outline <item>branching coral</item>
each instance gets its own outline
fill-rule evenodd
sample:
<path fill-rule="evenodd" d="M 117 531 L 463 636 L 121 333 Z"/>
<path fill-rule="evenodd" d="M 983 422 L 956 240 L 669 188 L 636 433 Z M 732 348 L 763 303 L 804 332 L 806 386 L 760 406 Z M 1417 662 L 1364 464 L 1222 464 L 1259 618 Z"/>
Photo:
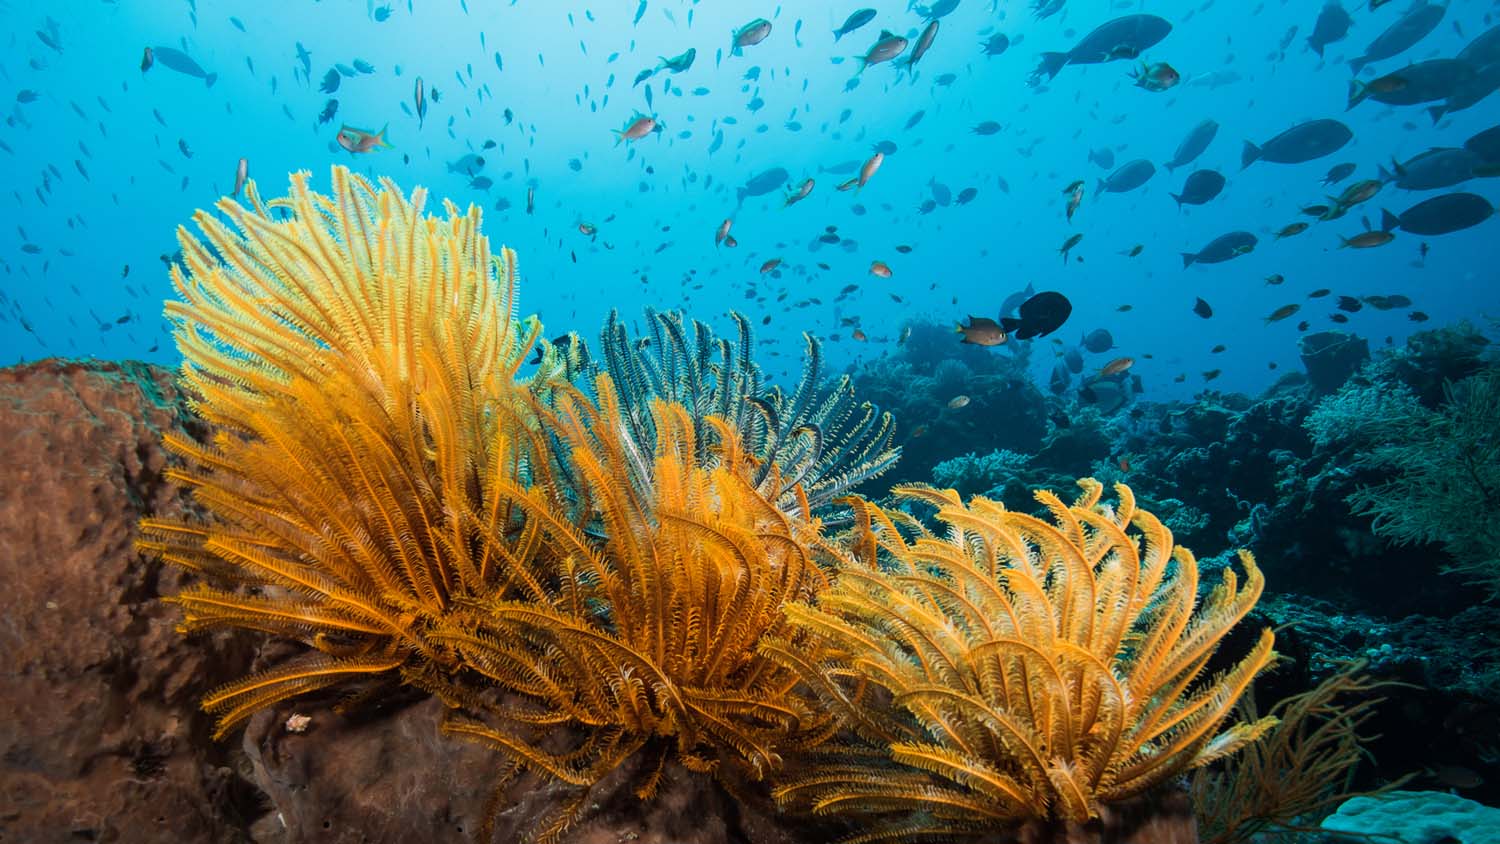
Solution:
<path fill-rule="evenodd" d="M 516 278 L 514 253 L 491 256 L 476 208 L 460 214 L 450 203 L 444 220 L 424 216 L 421 189 L 408 200 L 388 182 L 380 189 L 338 167 L 329 197 L 308 190 L 306 173 L 293 176 L 290 198 L 263 203 L 252 181 L 247 187 L 249 209 L 227 198 L 217 205 L 233 227 L 202 211 L 196 216 L 203 240 L 178 230 L 188 273 L 174 267 L 173 280 L 182 299 L 166 305 L 185 359 L 181 377 L 197 413 L 214 427 L 209 444 L 169 433 L 165 444 L 187 462 L 167 476 L 188 488 L 212 517 L 206 522 L 147 519 L 141 523 L 140 548 L 211 579 L 173 598 L 185 610 L 181 630 L 248 628 L 294 638 L 312 646 L 308 655 L 213 692 L 203 704 L 220 715 L 218 735 L 279 700 L 344 682 L 391 678 L 416 663 L 452 665 L 453 654 L 426 636 L 437 618 L 458 600 L 502 593 L 508 580 L 502 564 L 517 515 L 513 503 L 498 498 L 499 480 L 548 483 L 526 387 L 514 377 L 537 328 L 512 321 Z"/>
<path fill-rule="evenodd" d="M 815 772 L 777 787 L 782 802 L 819 813 L 840 812 L 871 816 L 871 828 L 851 841 L 895 841 L 919 837 L 982 838 L 1026 818 L 1088 819 L 1102 806 L 1229 754 L 1265 733 L 1273 717 L 1219 730 L 1241 693 L 1274 656 L 1270 630 L 1234 668 L 1210 680 L 1200 676 L 1223 635 L 1254 606 L 1264 583 L 1251 555 L 1240 553 L 1247 578 L 1242 588 L 1232 568 L 1197 610 L 1197 562 L 1151 514 L 1137 510 L 1128 487 L 1117 485 L 1120 500 L 1113 510 L 1100 505 L 1100 484 L 1088 478 L 1082 496 L 1070 507 L 1048 492 L 1036 495 L 1052 516 L 1052 523 L 977 498 L 965 507 L 954 492 L 907 486 L 900 494 L 936 505 L 949 530 L 936 536 L 899 512 L 858 503 L 858 530 L 840 559 L 835 586 L 815 603 L 787 609 L 796 626 L 823 641 L 835 656 L 822 662 L 772 641 L 766 650 L 796 668 L 870 745 L 825 746 Z M 893 706 L 872 706 L 870 687 L 886 690 Z"/>
<path fill-rule="evenodd" d="M 698 447 L 705 456 L 716 446 L 714 432 L 703 422 L 710 414 L 727 421 L 758 465 L 754 482 L 789 512 L 797 502 L 792 489 L 800 484 L 809 503 L 817 510 L 862 483 L 886 472 L 900 455 L 892 443 L 894 429 L 891 417 L 868 403 L 856 403 L 847 375 L 828 385 L 823 382 L 821 343 L 805 334 L 806 357 L 800 381 L 791 395 L 767 386 L 751 355 L 754 345 L 749 321 L 735 312 L 737 335 L 733 340 L 715 337 L 706 324 L 685 321 L 681 314 L 647 311 L 648 337 L 633 342 L 618 314 L 612 314 L 601 335 L 602 353 L 596 362 L 620 388 L 622 410 L 637 442 L 651 442 L 654 438 L 651 402 L 660 399 L 685 405 L 695 422 Z"/>

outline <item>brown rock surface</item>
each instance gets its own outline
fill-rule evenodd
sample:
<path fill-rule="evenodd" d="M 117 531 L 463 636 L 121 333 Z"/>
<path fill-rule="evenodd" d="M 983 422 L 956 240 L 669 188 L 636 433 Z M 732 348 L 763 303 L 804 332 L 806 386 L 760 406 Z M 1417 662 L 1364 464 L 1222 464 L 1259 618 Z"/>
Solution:
<path fill-rule="evenodd" d="M 168 371 L 143 364 L 49 360 L 0 372 L 0 647 L 6 666 L 0 685 L 0 842 L 373 842 L 469 844 L 487 814 L 501 760 L 488 749 L 438 735 L 441 706 L 432 700 L 405 701 L 347 718 L 332 712 L 327 701 L 294 701 L 254 717 L 241 739 L 213 743 L 210 719 L 196 708 L 201 694 L 252 669 L 259 651 L 284 654 L 287 643 L 260 643 L 247 634 L 183 638 L 175 632 L 176 610 L 158 599 L 181 589 L 183 574 L 137 554 L 132 547 L 136 520 L 149 513 L 180 514 L 190 503 L 163 479 L 162 431 L 192 424 Z M 710 778 L 669 768 L 656 799 L 644 806 L 631 794 L 633 767 L 628 763 L 596 786 L 565 844 L 820 844 L 838 838 L 837 830 L 778 814 L 753 787 L 738 801 Z M 493 842 L 520 842 L 544 824 L 572 794 L 566 787 L 524 775 L 509 782 L 499 796 Z M 1102 824 L 1028 830 L 1027 842 L 1112 842 L 1193 844 L 1191 815 L 1177 806 L 1166 831 L 1128 813 Z M 292 713 L 310 718 L 302 733 L 286 728 Z"/>

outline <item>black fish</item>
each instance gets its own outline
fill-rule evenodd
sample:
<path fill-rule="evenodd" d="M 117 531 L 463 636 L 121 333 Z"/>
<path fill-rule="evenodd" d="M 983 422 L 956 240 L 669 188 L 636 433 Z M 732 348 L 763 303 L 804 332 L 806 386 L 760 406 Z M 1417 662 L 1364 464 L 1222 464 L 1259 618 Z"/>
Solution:
<path fill-rule="evenodd" d="M 1202 298 L 1198 297 L 1193 308 L 1193 312 L 1197 315 L 1205 319 L 1213 317 L 1213 312 L 1211 306 Z"/>
<path fill-rule="evenodd" d="M 1261 145 L 1246 141 L 1242 153 L 1242 168 L 1246 168 L 1258 160 L 1286 164 L 1302 163 L 1331 154 L 1346 145 L 1353 137 L 1352 131 L 1342 123 L 1333 119 L 1318 119 L 1294 126 Z"/>
<path fill-rule="evenodd" d="M 339 89 L 341 82 L 341 76 L 337 70 L 332 68 L 327 71 L 324 77 L 319 89 L 322 93 L 329 94 L 335 93 Z"/>
<path fill-rule="evenodd" d="M 1016 339 L 1024 340 L 1047 335 L 1063 325 L 1071 313 L 1072 307 L 1071 303 L 1062 293 L 1048 291 L 1039 293 L 1022 303 L 1018 310 L 1018 317 L 1001 317 L 1000 322 L 1002 328 Z"/>
<path fill-rule="evenodd" d="M 1225 185 L 1225 176 L 1213 170 L 1199 170 L 1189 175 L 1180 194 L 1176 193 L 1170 194 L 1179 206 L 1179 210 L 1183 204 L 1202 205 L 1217 197 Z"/>
<path fill-rule="evenodd" d="M 1197 253 L 1182 253 L 1183 265 L 1185 269 L 1195 263 L 1217 264 L 1251 252 L 1259 241 L 1252 233 L 1241 231 L 1234 231 L 1216 238 Z"/>
<path fill-rule="evenodd" d="M 1366 64 L 1393 57 L 1410 48 L 1436 28 L 1446 13 L 1446 6 L 1422 2 L 1392 24 L 1368 45 L 1363 55 L 1350 61 L 1351 72 L 1357 75 Z"/>
<path fill-rule="evenodd" d="M 329 99 L 326 103 L 322 111 L 319 116 L 319 124 L 325 124 L 331 121 L 338 111 L 339 103 L 337 99 Z"/>
<path fill-rule="evenodd" d="M 1118 60 L 1129 60 L 1137 58 L 1146 50 L 1163 40 L 1172 31 L 1172 25 L 1163 18 L 1147 14 L 1136 14 L 1117 18 L 1101 25 L 1086 36 L 1067 52 L 1043 52 L 1038 68 L 1033 73 L 1031 82 L 1035 86 L 1044 75 L 1050 80 L 1067 64 L 1095 64 Z"/>
<path fill-rule="evenodd" d="M 1307 40 L 1310 47 L 1322 58 L 1326 45 L 1345 39 L 1353 20 L 1336 0 L 1331 0 L 1321 11 L 1311 34 Z"/>
<path fill-rule="evenodd" d="M 1478 225 L 1494 215 L 1496 209 L 1488 200 L 1475 194 L 1462 192 L 1437 196 L 1417 204 L 1398 216 L 1387 210 L 1382 214 L 1382 228 L 1388 231 L 1395 228 L 1417 235 L 1432 236 L 1456 232 Z"/>

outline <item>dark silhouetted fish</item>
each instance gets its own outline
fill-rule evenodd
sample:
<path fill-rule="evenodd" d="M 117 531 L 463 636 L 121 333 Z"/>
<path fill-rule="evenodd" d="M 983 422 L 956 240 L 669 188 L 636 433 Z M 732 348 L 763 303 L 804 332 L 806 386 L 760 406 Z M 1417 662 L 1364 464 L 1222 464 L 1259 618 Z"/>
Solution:
<path fill-rule="evenodd" d="M 1184 268 L 1196 263 L 1215 264 L 1224 262 L 1253 251 L 1258 242 L 1257 238 L 1249 232 L 1236 231 L 1217 237 L 1197 253 L 1182 253 L 1183 264 Z"/>
<path fill-rule="evenodd" d="M 1446 13 L 1446 6 L 1423 2 L 1415 6 L 1378 36 L 1366 47 L 1363 55 L 1350 61 L 1351 71 L 1357 75 L 1367 64 L 1396 56 L 1410 48 L 1436 28 Z"/>
<path fill-rule="evenodd" d="M 1089 332 L 1081 338 L 1080 345 L 1088 351 L 1096 354 L 1104 352 L 1114 348 L 1112 334 L 1106 329 L 1101 328 Z"/>
<path fill-rule="evenodd" d="M 1216 171 L 1210 170 L 1198 170 L 1188 176 L 1181 193 L 1170 194 L 1180 207 L 1185 204 L 1194 205 L 1202 205 L 1217 197 L 1225 185 L 1225 177 Z"/>
<path fill-rule="evenodd" d="M 1063 67 L 1070 64 L 1096 64 L 1119 60 L 1135 60 L 1146 50 L 1163 40 L 1173 30 L 1170 22 L 1154 15 L 1137 14 L 1116 18 L 1101 25 L 1087 35 L 1067 52 L 1044 52 L 1032 78 L 1032 84 L 1036 84 L 1044 76 L 1049 79 L 1054 78 Z"/>
<path fill-rule="evenodd" d="M 1352 108 L 1367 99 L 1390 105 L 1413 105 L 1445 99 L 1476 76 L 1476 68 L 1455 59 L 1433 59 L 1410 65 L 1367 85 L 1356 80 L 1351 80 L 1347 108 Z M 1387 85 L 1376 84 L 1385 81 L 1394 83 Z"/>
<path fill-rule="evenodd" d="M 1145 184 L 1155 173 L 1155 166 L 1147 159 L 1136 159 L 1122 165 L 1107 177 L 1098 181 L 1095 197 L 1103 192 L 1124 193 L 1138 188 Z"/>
<path fill-rule="evenodd" d="M 1477 133 L 1464 142 L 1464 148 L 1477 155 L 1486 163 L 1491 164 L 1500 163 L 1500 124 Z"/>
<path fill-rule="evenodd" d="M 1170 171 L 1193 162 L 1204 152 L 1214 139 L 1219 128 L 1219 124 L 1211 119 L 1205 119 L 1190 130 L 1180 143 L 1171 161 L 1165 164 L 1166 168 Z"/>
<path fill-rule="evenodd" d="M 737 203 L 742 203 L 748 197 L 761 196 L 777 190 L 789 180 L 789 173 L 782 167 L 773 167 L 754 176 L 742 187 L 736 189 Z"/>
<path fill-rule="evenodd" d="M 1294 164 L 1313 160 L 1333 153 L 1345 146 L 1353 137 L 1352 131 L 1342 123 L 1333 119 L 1318 119 L 1294 126 L 1261 145 L 1246 141 L 1242 153 L 1242 168 L 1246 168 L 1258 160 L 1286 164 Z"/>
<path fill-rule="evenodd" d="M 849 16 L 840 28 L 833 31 L 834 38 L 836 42 L 843 36 L 856 30 L 870 22 L 876 15 L 876 10 L 868 8 L 855 11 Z"/>
<path fill-rule="evenodd" d="M 1379 175 L 1382 180 L 1395 183 L 1397 187 L 1407 190 L 1436 190 L 1455 186 L 1473 177 L 1473 170 L 1484 163 L 1480 157 L 1466 148 L 1432 148 L 1403 163 L 1393 163 L 1394 173 L 1386 170 L 1383 166 L 1379 168 Z"/>
<path fill-rule="evenodd" d="M 1016 339 L 1023 340 L 1044 336 L 1056 330 L 1065 323 L 1072 310 L 1071 302 L 1061 293 L 1050 291 L 1035 294 L 1019 306 L 1017 318 L 1003 317 L 1000 321 L 1002 328 Z"/>
<path fill-rule="evenodd" d="M 1327 45 L 1345 39 L 1352 22 L 1351 17 L 1336 0 L 1331 0 L 1321 11 L 1312 32 L 1307 39 L 1310 48 L 1321 57 Z"/>
<path fill-rule="evenodd" d="M 1477 104 L 1488 97 L 1500 88 L 1500 61 L 1483 66 L 1471 65 L 1479 69 L 1466 81 L 1459 83 L 1448 95 L 1444 103 L 1426 109 L 1435 124 L 1448 114 L 1465 110 Z"/>
<path fill-rule="evenodd" d="M 1425 236 L 1436 236 L 1460 231 L 1480 224 L 1494 215 L 1495 209 L 1488 199 L 1471 193 L 1452 193 L 1431 198 L 1413 206 L 1398 216 L 1386 210 L 1382 213 L 1382 228 L 1387 231 L 1397 228 L 1409 233 Z"/>

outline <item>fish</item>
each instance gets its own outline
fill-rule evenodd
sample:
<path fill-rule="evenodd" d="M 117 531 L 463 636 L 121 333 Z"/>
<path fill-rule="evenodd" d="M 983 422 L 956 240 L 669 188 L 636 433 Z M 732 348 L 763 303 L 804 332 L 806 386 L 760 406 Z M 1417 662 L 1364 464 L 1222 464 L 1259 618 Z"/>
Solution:
<path fill-rule="evenodd" d="M 369 153 L 393 147 L 385 138 L 388 126 L 375 133 L 344 124 L 336 135 L 336 140 L 341 147 L 353 154 Z"/>
<path fill-rule="evenodd" d="M 1290 164 L 1302 163 L 1329 155 L 1345 146 L 1353 137 L 1352 131 L 1345 125 L 1337 120 L 1324 118 L 1310 121 L 1292 127 L 1260 145 L 1245 141 L 1242 153 L 1242 170 L 1260 159 L 1275 163 Z"/>
<path fill-rule="evenodd" d="M 1418 203 L 1399 215 L 1395 215 L 1388 210 L 1382 211 L 1382 229 L 1388 231 L 1398 228 L 1408 233 L 1425 236 L 1435 236 L 1457 232 L 1483 223 L 1495 214 L 1495 208 L 1486 198 L 1472 193 L 1459 192 L 1436 196 Z"/>
<path fill-rule="evenodd" d="M 339 100 L 330 98 L 326 102 L 324 107 L 319 116 L 318 121 L 319 125 L 329 123 L 337 113 L 339 105 Z"/>
<path fill-rule="evenodd" d="M 1002 127 L 1000 123 L 992 120 L 987 120 L 975 125 L 970 131 L 974 134 L 984 136 L 992 135 L 998 133 Z"/>
<path fill-rule="evenodd" d="M 248 161 L 246 157 L 240 157 L 237 163 L 234 181 L 234 185 L 231 196 L 238 196 L 247 181 L 248 175 Z"/>
<path fill-rule="evenodd" d="M 836 43 L 842 36 L 852 33 L 867 24 L 876 17 L 876 10 L 869 8 L 864 8 L 851 13 L 840 27 L 832 32 Z"/>
<path fill-rule="evenodd" d="M 1197 170 L 1188 176 L 1180 193 L 1169 194 L 1178 204 L 1180 209 L 1184 204 L 1195 205 L 1202 205 L 1217 197 L 1227 183 L 1223 175 L 1213 170 Z"/>
<path fill-rule="evenodd" d="M 1088 160 L 1103 169 L 1112 169 L 1115 164 L 1115 155 L 1113 150 L 1107 147 L 1096 149 L 1090 149 L 1088 156 Z"/>
<path fill-rule="evenodd" d="M 966 395 L 958 395 L 951 399 L 947 404 L 948 409 L 958 410 L 968 406 L 971 402 L 971 398 Z"/>
<path fill-rule="evenodd" d="M 794 190 L 788 193 L 784 203 L 784 207 L 788 207 L 806 198 L 812 191 L 815 184 L 813 178 L 807 178 Z"/>
<path fill-rule="evenodd" d="M 1366 98 L 1388 105 L 1414 105 L 1446 99 L 1463 85 L 1472 81 L 1478 72 L 1473 67 L 1455 59 L 1432 59 L 1416 63 L 1366 84 L 1355 80 L 1350 82 L 1347 108 L 1353 108 Z"/>
<path fill-rule="evenodd" d="M 1475 170 L 1483 164 L 1481 157 L 1466 147 L 1441 147 L 1427 150 L 1404 162 L 1393 162 L 1389 171 L 1383 166 L 1378 167 L 1378 175 L 1381 182 L 1392 183 L 1403 190 L 1416 191 L 1437 190 L 1455 186 L 1472 178 Z"/>
<path fill-rule="evenodd" d="M 745 199 L 749 197 L 762 196 L 778 189 L 789 180 L 790 174 L 783 167 L 772 167 L 754 176 L 742 187 L 736 189 L 737 204 L 742 204 Z"/>
<path fill-rule="evenodd" d="M 1345 162 L 1332 167 L 1325 176 L 1322 183 L 1325 186 L 1329 186 L 1334 185 L 1352 175 L 1356 168 L 1356 164 L 1349 162 Z"/>
<path fill-rule="evenodd" d="M 991 57 L 1002 55 L 1009 47 L 1011 43 L 1010 39 L 1005 33 L 994 33 L 985 40 L 981 42 L 981 46 L 984 56 Z"/>
<path fill-rule="evenodd" d="M 336 69 L 330 68 L 326 73 L 319 87 L 319 91 L 326 94 L 336 93 L 340 86 L 342 78 Z"/>
<path fill-rule="evenodd" d="M 1072 186 L 1071 190 L 1066 208 L 1066 218 L 1070 223 L 1077 210 L 1080 206 L 1084 196 L 1084 185 L 1081 179 Z"/>
<path fill-rule="evenodd" d="M 1098 377 L 1107 377 L 1127 371 L 1135 362 L 1133 358 L 1127 356 L 1114 359 L 1109 362 L 1101 369 Z"/>
<path fill-rule="evenodd" d="M 773 25 L 765 18 L 757 18 L 742 26 L 733 33 L 732 40 L 731 55 L 740 55 L 742 48 L 759 44 L 769 36 Z"/>
<path fill-rule="evenodd" d="M 1450 91 L 1442 104 L 1429 107 L 1427 111 L 1434 125 L 1449 114 L 1466 110 L 1484 100 L 1500 88 L 1500 60 L 1494 63 L 1482 65 L 1471 65 L 1477 68 L 1474 75 L 1460 82 Z M 1461 62 L 1466 61 L 1460 56 L 1457 60 Z"/>
<path fill-rule="evenodd" d="M 1151 92 L 1164 92 L 1176 86 L 1181 80 L 1180 74 L 1170 64 L 1163 62 L 1150 64 L 1142 61 L 1139 70 L 1131 72 L 1136 86 Z"/>
<path fill-rule="evenodd" d="M 1464 142 L 1463 148 L 1478 156 L 1484 163 L 1500 163 L 1500 125 L 1476 133 Z"/>
<path fill-rule="evenodd" d="M 1277 240 L 1296 235 L 1305 231 L 1309 228 L 1309 224 L 1304 221 L 1299 221 L 1285 226 L 1278 230 L 1275 235 Z"/>
<path fill-rule="evenodd" d="M 666 70 L 673 74 L 677 74 L 688 70 L 692 65 L 696 56 L 696 48 L 691 48 L 673 58 L 659 57 L 660 63 L 654 72 Z"/>
<path fill-rule="evenodd" d="M 1036 292 L 1033 285 L 1029 283 L 1025 289 L 1010 294 L 1003 300 L 1000 310 L 1000 315 L 1004 316 L 1012 314 L 1017 310 L 1022 303 L 1034 296 Z"/>
<path fill-rule="evenodd" d="M 887 30 L 882 30 L 876 42 L 868 49 L 864 55 L 855 57 L 861 63 L 858 73 L 862 74 L 870 65 L 881 63 L 894 59 L 904 51 L 908 43 L 906 38 L 895 35 Z"/>
<path fill-rule="evenodd" d="M 1084 236 L 1082 233 L 1075 233 L 1066 239 L 1059 250 L 1063 262 L 1065 267 L 1069 259 L 1069 254 L 1071 249 L 1080 243 Z"/>
<path fill-rule="evenodd" d="M 935 0 L 931 6 L 911 5 L 911 10 L 916 12 L 920 16 L 930 21 L 944 17 L 956 10 L 959 4 L 959 0 Z"/>
<path fill-rule="evenodd" d="M 862 188 L 873 176 L 880 167 L 884 159 L 884 153 L 877 152 L 863 164 L 860 169 L 857 181 L 857 189 Z"/>
<path fill-rule="evenodd" d="M 1280 307 L 1276 309 L 1264 319 L 1264 323 L 1268 324 L 1286 319 L 1297 313 L 1300 309 L 1300 304 L 1292 303 Z"/>
<path fill-rule="evenodd" d="M 1219 126 L 1217 120 L 1205 119 L 1192 128 L 1179 144 L 1171 161 L 1164 165 L 1170 172 L 1193 162 L 1206 150 L 1216 136 Z M 1093 159 L 1092 151 L 1089 158 Z"/>
<path fill-rule="evenodd" d="M 1091 353 L 1098 354 L 1108 351 L 1115 347 L 1112 335 L 1107 329 L 1100 328 L 1089 332 L 1082 337 L 1079 345 Z"/>
<path fill-rule="evenodd" d="M 413 94 L 415 109 L 417 115 L 419 119 L 419 130 L 425 122 L 425 115 L 427 111 L 427 105 L 424 82 L 421 76 L 416 76 L 414 83 L 414 90 Z"/>
<path fill-rule="evenodd" d="M 1309 46 L 1321 59 L 1328 44 L 1344 40 L 1353 22 L 1347 11 L 1335 0 L 1331 0 L 1322 9 L 1307 40 Z"/>
<path fill-rule="evenodd" d="M 1118 60 L 1134 60 L 1145 51 L 1163 40 L 1172 31 L 1172 25 L 1164 19 L 1151 14 L 1134 14 L 1113 19 L 1097 27 L 1066 52 L 1044 52 L 1030 82 L 1035 87 L 1044 75 L 1050 81 L 1067 65 L 1097 64 Z"/>
<path fill-rule="evenodd" d="M 715 231 L 715 245 L 716 247 L 728 239 L 731 228 L 733 223 L 732 219 L 726 218 Z"/>
<path fill-rule="evenodd" d="M 1424 38 L 1438 26 L 1445 14 L 1447 6 L 1419 1 L 1415 6 L 1388 27 L 1367 46 L 1362 54 L 1350 61 L 1350 71 L 1357 75 L 1368 64 L 1393 57 L 1409 49 Z"/>
<path fill-rule="evenodd" d="M 144 73 L 150 70 L 154 63 L 154 54 L 152 48 L 148 46 L 144 48 L 142 60 L 140 66 L 141 73 Z"/>
<path fill-rule="evenodd" d="M 447 172 L 472 177 L 486 166 L 486 159 L 481 155 L 470 153 L 446 164 Z"/>
<path fill-rule="evenodd" d="M 1060 328 L 1071 314 L 1072 304 L 1063 294 L 1053 291 L 1045 291 L 1034 295 L 1019 306 L 1017 317 L 1001 317 L 999 323 L 1005 332 L 1019 340 L 1025 340 L 1045 336 Z"/>
<path fill-rule="evenodd" d="M 1396 237 L 1392 232 L 1384 230 L 1368 230 L 1349 238 L 1340 237 L 1340 248 L 1372 248 L 1388 244 Z"/>
<path fill-rule="evenodd" d="M 879 260 L 875 260 L 871 262 L 869 270 L 870 274 L 883 279 L 888 279 L 892 277 L 893 273 L 890 267 L 885 263 Z"/>
<path fill-rule="evenodd" d="M 184 52 L 168 46 L 157 46 L 151 48 L 155 61 L 170 69 L 182 74 L 203 79 L 207 87 L 212 87 L 217 79 L 217 74 L 205 71 L 200 65 Z"/>
<path fill-rule="evenodd" d="M 1202 318 L 1207 319 L 1213 317 L 1213 311 L 1209 303 L 1200 297 L 1197 297 L 1193 309 L 1193 313 Z"/>
<path fill-rule="evenodd" d="M 1098 180 L 1095 195 L 1096 199 L 1102 192 L 1122 193 L 1137 189 L 1145 184 L 1156 173 L 1155 166 L 1147 159 L 1136 159 L 1122 165 L 1105 178 Z"/>
<path fill-rule="evenodd" d="M 1221 263 L 1251 252 L 1259 241 L 1253 234 L 1243 231 L 1235 231 L 1217 237 L 1197 253 L 1181 253 L 1184 269 L 1195 263 L 1214 264 Z"/>
<path fill-rule="evenodd" d="M 968 325 L 959 324 L 955 325 L 955 333 L 961 335 L 960 343 L 990 347 L 1003 344 L 1008 341 L 1008 335 L 995 320 L 983 317 L 968 316 Z"/>
<path fill-rule="evenodd" d="M 637 113 L 623 129 L 616 131 L 616 145 L 622 142 L 638 140 L 650 134 L 658 129 L 658 123 L 654 117 Z"/>
<path fill-rule="evenodd" d="M 914 44 L 903 66 L 909 70 L 926 54 L 934 41 L 939 28 L 939 20 L 933 19 L 928 22 Z"/>

